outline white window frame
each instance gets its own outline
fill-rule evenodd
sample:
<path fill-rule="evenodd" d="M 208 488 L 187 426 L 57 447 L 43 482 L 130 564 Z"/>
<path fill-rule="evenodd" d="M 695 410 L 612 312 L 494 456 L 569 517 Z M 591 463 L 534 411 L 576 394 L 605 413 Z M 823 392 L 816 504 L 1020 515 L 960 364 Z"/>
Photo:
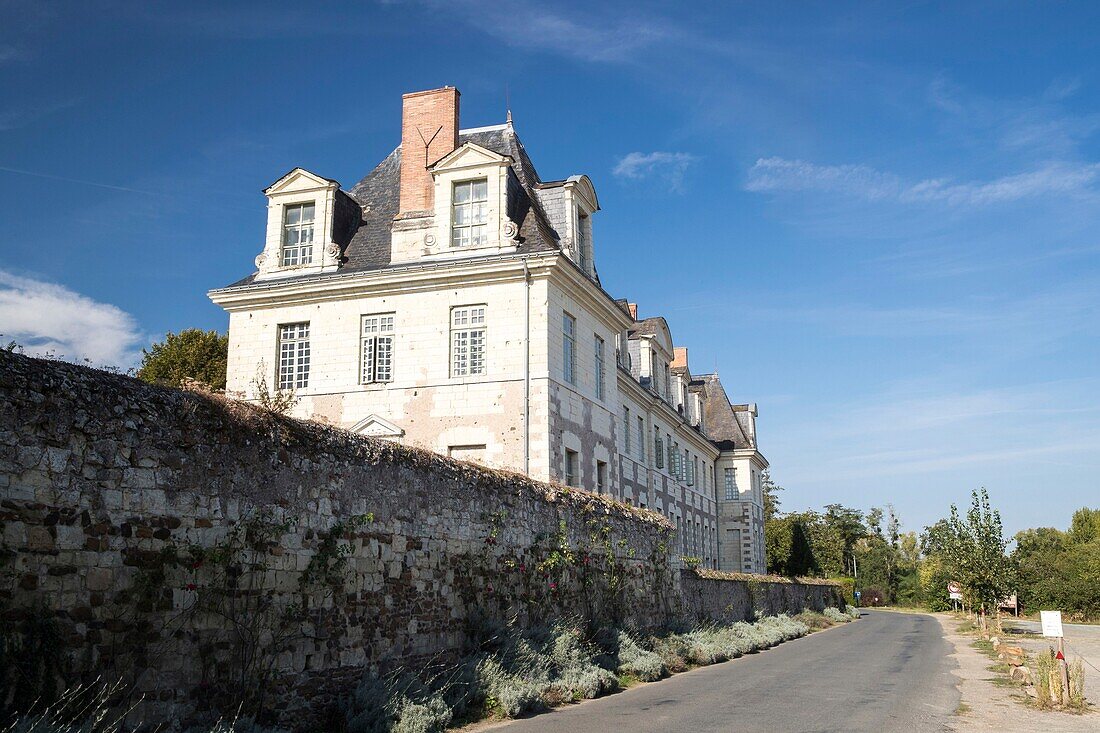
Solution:
<path fill-rule="evenodd" d="M 361 343 L 360 384 L 386 383 L 393 381 L 393 363 L 395 336 L 395 313 L 365 314 L 361 316 Z"/>
<path fill-rule="evenodd" d="M 290 390 L 307 388 L 309 383 L 310 357 L 310 323 L 306 321 L 287 324 L 279 324 L 278 329 L 278 369 L 277 382 L 279 390 Z"/>
<path fill-rule="evenodd" d="M 488 244 L 488 181 L 485 177 L 452 183 L 451 210 L 451 232 L 450 247 L 457 248 L 481 247 Z M 457 201 L 462 191 L 468 191 L 468 197 L 463 201 Z M 485 198 L 477 198 L 480 188 Z"/>
<path fill-rule="evenodd" d="M 658 469 L 664 469 L 664 455 L 665 451 L 663 441 L 662 441 L 660 428 L 655 426 L 654 431 L 654 439 L 655 467 Z"/>
<path fill-rule="evenodd" d="M 298 267 L 312 264 L 314 247 L 316 215 L 316 202 L 311 200 L 292 204 L 284 204 L 283 209 L 283 222 L 281 235 L 280 260 L 280 267 Z M 292 211 L 300 211 L 298 221 L 292 224 L 289 221 Z M 308 206 L 311 211 L 312 218 L 307 221 L 302 218 Z M 297 240 L 294 244 L 289 241 L 292 233 L 297 234 Z M 304 235 L 308 235 L 308 241 L 304 241 Z"/>
<path fill-rule="evenodd" d="M 563 380 L 572 385 L 576 386 L 576 318 L 563 310 L 562 330 L 563 344 L 562 356 L 563 360 Z"/>
<path fill-rule="evenodd" d="M 487 306 L 482 304 L 451 307 L 450 316 L 450 368 L 452 377 L 461 377 L 482 375 L 486 374 L 487 364 L 486 360 Z"/>
<path fill-rule="evenodd" d="M 637 417 L 638 425 L 638 452 L 639 456 L 644 462 L 645 458 L 645 436 L 644 419 L 641 415 Z"/>
<path fill-rule="evenodd" d="M 596 398 L 602 401 L 606 398 L 606 386 L 605 355 L 606 347 L 604 339 L 598 335 L 594 335 L 594 356 L 595 378 L 595 386 Z"/>

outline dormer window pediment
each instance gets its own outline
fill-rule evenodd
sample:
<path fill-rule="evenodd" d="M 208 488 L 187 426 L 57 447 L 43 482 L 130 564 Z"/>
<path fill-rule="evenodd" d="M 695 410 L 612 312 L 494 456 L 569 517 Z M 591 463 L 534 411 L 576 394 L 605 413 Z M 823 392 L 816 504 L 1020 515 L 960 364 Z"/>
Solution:
<path fill-rule="evenodd" d="M 341 245 L 333 239 L 336 196 L 348 197 L 339 190 L 339 183 L 301 168 L 296 167 L 263 191 L 268 199 L 268 220 L 264 248 L 256 258 L 257 280 L 334 271 L 340 267 Z"/>
<path fill-rule="evenodd" d="M 447 259 L 515 251 L 517 226 L 508 219 L 508 175 L 514 159 L 467 141 L 428 166 L 434 185 L 434 207 L 430 214 L 399 228 L 395 223 L 391 249 L 394 262 L 428 259 Z"/>

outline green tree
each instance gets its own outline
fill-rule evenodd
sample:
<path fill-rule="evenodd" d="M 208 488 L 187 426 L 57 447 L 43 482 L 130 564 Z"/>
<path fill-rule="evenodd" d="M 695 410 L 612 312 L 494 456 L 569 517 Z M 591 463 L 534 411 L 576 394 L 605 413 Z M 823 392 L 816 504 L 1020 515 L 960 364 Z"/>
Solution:
<path fill-rule="evenodd" d="M 778 497 L 778 492 L 785 490 L 771 479 L 769 469 L 764 469 L 761 474 L 761 485 L 762 491 L 765 523 L 777 517 L 779 513 L 780 501 Z"/>
<path fill-rule="evenodd" d="M 1003 529 L 999 512 L 992 509 L 987 490 L 972 491 L 972 502 L 965 519 L 961 518 L 955 505 L 951 505 L 950 514 L 939 540 L 945 562 L 955 573 L 972 605 L 984 612 L 995 611 L 1000 601 L 1011 592 L 1012 578 L 1011 563 L 1005 553 L 1007 543 L 1003 536 Z"/>
<path fill-rule="evenodd" d="M 1086 507 L 1078 510 L 1073 514 L 1069 533 L 1074 543 L 1084 543 L 1100 541 L 1100 509 L 1091 509 Z"/>
<path fill-rule="evenodd" d="M 149 349 L 143 349 L 142 363 L 137 376 L 146 382 L 178 386 L 188 379 L 200 382 L 216 389 L 225 389 L 228 347 L 228 336 L 224 336 L 213 330 L 186 329 L 177 334 L 169 332 L 164 341 L 153 343 Z"/>

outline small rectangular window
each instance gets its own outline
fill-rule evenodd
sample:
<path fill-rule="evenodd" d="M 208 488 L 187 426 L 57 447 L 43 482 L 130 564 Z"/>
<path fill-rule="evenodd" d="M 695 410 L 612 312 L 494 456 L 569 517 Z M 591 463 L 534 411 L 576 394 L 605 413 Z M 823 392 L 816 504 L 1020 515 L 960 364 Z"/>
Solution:
<path fill-rule="evenodd" d="M 570 486 L 578 486 L 577 480 L 578 480 L 577 470 L 578 466 L 578 455 L 576 451 L 565 449 L 565 483 Z"/>
<path fill-rule="evenodd" d="M 486 373 L 486 356 L 485 352 L 486 332 L 486 305 L 454 307 L 451 311 L 451 376 L 481 375 Z"/>
<path fill-rule="evenodd" d="M 737 490 L 736 483 L 736 468 L 726 468 L 724 471 L 724 478 L 725 500 L 735 500 Z"/>
<path fill-rule="evenodd" d="M 315 211 L 315 202 L 297 204 L 284 206 L 284 226 L 280 261 L 282 266 L 295 266 L 311 264 L 313 259 L 314 223 Z"/>
<path fill-rule="evenodd" d="M 605 374 L 604 360 L 605 344 L 604 340 L 597 335 L 594 338 L 594 351 L 595 387 L 597 399 L 601 400 L 605 399 L 605 394 L 606 388 L 605 383 L 606 379 Z"/>
<path fill-rule="evenodd" d="M 597 461 L 596 466 L 596 487 L 597 493 L 601 494 L 605 493 L 607 486 L 607 463 L 602 461 Z"/>
<path fill-rule="evenodd" d="M 488 242 L 487 233 L 487 179 L 454 183 L 452 199 L 452 231 L 451 246 L 456 247 L 484 246 Z"/>
<path fill-rule="evenodd" d="M 629 407 L 625 406 L 623 408 L 624 451 L 624 452 L 629 455 L 631 448 L 631 429 L 630 412 Z"/>
<path fill-rule="evenodd" d="M 395 314 L 362 315 L 361 352 L 361 383 L 391 382 L 393 373 L 393 358 Z"/>
<path fill-rule="evenodd" d="M 638 455 L 644 462 L 645 458 L 645 444 L 644 437 L 645 433 L 644 426 L 644 418 L 640 416 L 637 419 L 638 427 L 637 431 L 638 439 Z"/>
<path fill-rule="evenodd" d="M 563 378 L 567 383 L 575 385 L 575 318 L 567 313 L 563 313 Z"/>
<path fill-rule="evenodd" d="M 279 370 L 278 389 L 287 390 L 308 387 L 310 362 L 309 322 L 279 325 Z"/>

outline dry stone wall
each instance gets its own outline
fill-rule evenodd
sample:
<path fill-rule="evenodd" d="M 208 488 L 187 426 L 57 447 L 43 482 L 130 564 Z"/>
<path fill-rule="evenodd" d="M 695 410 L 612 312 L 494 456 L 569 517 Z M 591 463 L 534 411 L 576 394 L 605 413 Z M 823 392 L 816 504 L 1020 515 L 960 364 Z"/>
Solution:
<path fill-rule="evenodd" d="M 487 618 L 539 625 L 566 616 L 658 627 L 679 616 L 684 599 L 670 524 L 660 515 L 576 490 L 551 485 L 313 423 L 297 421 L 210 394 L 154 387 L 124 376 L 0 351 L 0 650 L 23 666 L 0 669 L 11 696 L 15 677 L 60 686 L 97 677 L 120 679 L 133 696 L 145 697 L 138 710 L 149 719 L 200 720 L 246 700 L 269 720 L 305 730 L 329 727 L 339 716 L 338 701 L 356 685 L 366 666 L 422 665 L 460 655 L 472 628 Z M 719 621 L 725 612 L 721 599 L 695 608 Z M 800 599 L 784 597 L 775 610 L 798 610 Z M 724 599 L 728 591 L 705 590 L 704 597 Z M 692 577 L 691 588 L 706 588 L 706 580 Z"/>
<path fill-rule="evenodd" d="M 828 607 L 845 608 L 845 601 L 840 587 L 834 583 L 812 579 L 795 580 L 784 578 L 712 571 L 684 569 L 681 577 L 682 613 L 691 620 L 730 624 L 741 621 L 752 621 L 761 617 L 808 610 L 821 611 Z"/>

